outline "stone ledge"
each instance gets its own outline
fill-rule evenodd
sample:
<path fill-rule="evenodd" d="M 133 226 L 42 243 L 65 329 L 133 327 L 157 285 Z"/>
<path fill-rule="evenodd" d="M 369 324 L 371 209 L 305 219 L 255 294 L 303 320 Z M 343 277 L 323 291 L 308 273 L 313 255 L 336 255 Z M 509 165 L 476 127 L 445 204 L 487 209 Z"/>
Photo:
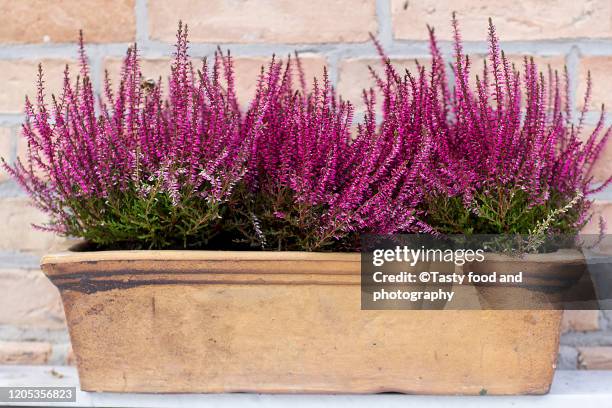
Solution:
<path fill-rule="evenodd" d="M 237 394 L 133 394 L 77 392 L 77 402 L 72 404 L 64 403 L 58 404 L 42 403 L 37 406 L 90 407 L 184 407 L 203 406 L 226 407 L 284 407 L 294 405 L 301 407 L 348 407 L 353 408 L 377 406 L 393 407 L 424 406 L 429 408 L 476 407 L 488 408 L 503 407 L 545 407 L 549 408 L 609 406 L 612 396 L 612 371 L 557 371 L 550 394 L 543 396 L 494 397 L 426 396 L 391 394 L 363 395 L 270 395 L 241 393 Z M 0 387 L 13 386 L 79 386 L 75 367 L 57 366 L 0 366 Z M 22 406 L 35 406 L 30 402 Z"/>

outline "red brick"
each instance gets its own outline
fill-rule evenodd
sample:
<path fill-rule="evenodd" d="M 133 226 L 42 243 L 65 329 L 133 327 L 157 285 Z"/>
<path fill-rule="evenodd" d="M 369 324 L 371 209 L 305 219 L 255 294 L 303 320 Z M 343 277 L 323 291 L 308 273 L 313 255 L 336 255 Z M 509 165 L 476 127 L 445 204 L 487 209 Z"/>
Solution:
<path fill-rule="evenodd" d="M 582 347 L 584 348 L 579 348 L 578 363 L 580 369 L 597 370 L 612 370 L 612 347 Z"/>
<path fill-rule="evenodd" d="M 12 160 L 14 141 L 11 132 L 11 128 L 0 128 L 0 157 L 10 163 Z M 4 169 L 0 165 L 0 182 L 4 181 L 8 179 L 8 175 Z"/>
<path fill-rule="evenodd" d="M 2 12 L 2 24 L 0 24 L 0 43 L 34 43 L 51 42 L 58 43 L 73 42 L 78 39 L 78 30 L 83 29 L 87 42 L 126 42 L 133 41 L 135 37 L 135 19 L 134 0 L 56 0 L 52 1 L 42 0 L 0 0 L 0 8 Z"/>
<path fill-rule="evenodd" d="M 0 325 L 8 325 L 24 327 L 36 327 L 56 330 L 65 328 L 64 314 L 58 290 L 44 275 L 40 270 L 12 269 L 2 268 L 0 264 Z"/>
<path fill-rule="evenodd" d="M 189 25 L 190 40 L 194 42 L 234 43 L 314 43 L 337 42 L 362 42 L 368 40 L 368 32 L 376 32 L 377 28 L 375 2 L 370 0 L 356 0 L 349 3 L 341 0 L 313 0 L 305 2 L 284 0 L 277 1 L 246 0 L 235 2 L 220 0 L 197 1 L 189 0 L 149 0 L 149 33 L 153 39 L 174 43 L 177 23 L 181 19 Z"/>
<path fill-rule="evenodd" d="M 42 365 L 47 363 L 51 354 L 52 350 L 51 344 L 44 342 L 8 342 L 0 341 L 0 364 L 13 365 Z"/>
<path fill-rule="evenodd" d="M 589 331 L 595 331 L 599 330 L 599 310 L 566 310 L 564 313 L 562 323 L 562 332 L 575 331 L 580 331 L 584 332 Z"/>
<path fill-rule="evenodd" d="M 612 84 L 609 78 L 612 71 L 612 57 L 601 56 L 581 57 L 578 81 L 578 88 L 576 94 L 576 104 L 580 109 L 584 104 L 584 100 L 587 84 L 587 75 L 590 70 L 592 78 L 591 99 L 589 109 L 595 111 L 599 111 L 604 103 L 608 112 L 612 111 Z"/>
<path fill-rule="evenodd" d="M 607 0 L 577 0 L 573 1 L 559 0 L 523 0 L 511 3 L 501 0 L 392 0 L 392 19 L 394 36 L 398 39 L 423 40 L 428 38 L 426 24 L 434 26 L 440 39 L 448 40 L 452 38 L 450 21 L 452 12 L 457 11 L 463 39 L 471 41 L 482 41 L 487 40 L 488 18 L 492 16 L 499 36 L 505 41 L 593 37 L 598 38 L 609 38 L 612 33 L 610 27 L 612 4 Z"/>
<path fill-rule="evenodd" d="M 0 113 L 22 113 L 24 108 L 25 95 L 36 98 L 36 89 L 38 69 L 38 64 L 42 62 L 45 84 L 45 94 L 49 97 L 52 93 L 59 94 L 61 91 L 64 77 L 63 73 L 66 65 L 72 62 L 67 60 L 53 59 L 44 60 L 40 61 L 36 60 L 30 60 L 19 59 L 15 60 L 0 60 L 0 84 L 2 84 L 2 92 L 0 92 Z"/>

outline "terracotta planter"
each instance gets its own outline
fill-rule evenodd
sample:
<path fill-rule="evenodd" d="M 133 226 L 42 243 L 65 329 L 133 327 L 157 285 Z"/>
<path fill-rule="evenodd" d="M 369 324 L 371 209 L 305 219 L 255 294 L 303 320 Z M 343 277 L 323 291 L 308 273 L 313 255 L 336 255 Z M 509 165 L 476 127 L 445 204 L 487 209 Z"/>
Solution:
<path fill-rule="evenodd" d="M 500 254 L 485 254 L 485 262 L 476 262 L 465 265 L 464 273 L 471 271 L 478 275 L 487 275 L 496 271 L 498 278 L 502 275 L 513 275 L 520 271 L 522 272 L 522 282 L 502 284 L 498 282 L 475 284 L 481 304 L 485 309 L 560 309 L 572 294 L 576 292 L 578 282 L 583 278 L 588 278 L 588 271 L 586 259 L 580 251 L 564 249 L 555 252 L 542 254 L 528 254 L 521 257 L 516 257 Z M 594 295 L 582 293 L 577 297 L 584 299 L 594 299 Z"/>
<path fill-rule="evenodd" d="M 360 254 L 279 252 L 127 251 L 123 252 L 66 252 L 43 257 L 42 268 L 61 292 L 73 346 L 77 359 L 82 389 L 90 391 L 145 392 L 228 392 L 235 391 L 301 393 L 373 393 L 390 391 L 429 394 L 546 394 L 552 380 L 558 348 L 561 311 L 454 311 L 450 310 L 360 311 Z"/>

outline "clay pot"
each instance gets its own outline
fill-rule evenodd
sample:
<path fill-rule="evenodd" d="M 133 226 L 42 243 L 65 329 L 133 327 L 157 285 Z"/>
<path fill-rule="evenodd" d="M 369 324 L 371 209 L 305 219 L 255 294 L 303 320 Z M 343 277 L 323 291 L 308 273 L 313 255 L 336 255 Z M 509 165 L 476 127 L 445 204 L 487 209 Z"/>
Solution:
<path fill-rule="evenodd" d="M 470 272 L 482 277 L 496 273 L 498 281 L 493 283 L 487 282 L 473 283 L 477 290 L 481 305 L 485 309 L 529 310 L 552 309 L 562 309 L 564 302 L 568 300 L 568 296 L 583 277 L 588 277 L 587 263 L 582 253 L 577 250 L 559 250 L 555 252 L 542 254 L 528 254 L 518 257 L 494 253 L 486 253 L 484 262 L 474 262 L 466 264 L 464 268 L 464 276 Z M 522 271 L 522 282 L 514 282 L 500 283 L 501 277 L 515 275 Z M 595 299 L 592 294 L 578 296 L 584 299 Z"/>
<path fill-rule="evenodd" d="M 561 311 L 360 310 L 360 254 L 280 252 L 153 251 L 109 251 L 105 252 L 67 252 L 46 256 L 42 259 L 42 269 L 61 292 L 82 388 L 87 391 L 142 392 L 376 393 L 389 391 L 428 394 L 542 394 L 548 392 L 552 379 L 558 350 Z"/>
<path fill-rule="evenodd" d="M 404 291 L 423 291 L 427 289 L 427 285 L 420 282 L 398 284 L 396 283 L 376 283 L 368 279 L 369 275 L 361 275 L 362 282 L 365 283 L 361 285 L 362 295 L 362 301 L 361 305 L 363 309 L 368 309 L 391 310 L 395 309 L 402 310 L 422 310 L 427 308 L 422 299 L 416 301 L 402 300 L 378 300 L 374 303 L 372 300 L 373 291 L 383 289 L 392 293 L 401 287 Z M 392 262 L 386 264 L 384 269 L 386 274 L 397 274 L 405 272 L 410 273 L 417 274 L 422 271 L 428 271 L 430 264 L 427 262 L 418 262 L 413 266 L 408 265 L 400 262 Z M 435 309 L 439 310 L 442 309 L 444 305 Z"/>
<path fill-rule="evenodd" d="M 594 293 L 595 304 L 594 308 L 598 308 L 602 310 L 612 310 L 612 248 L 600 248 L 593 250 L 589 250 L 585 255 L 590 278 Z"/>

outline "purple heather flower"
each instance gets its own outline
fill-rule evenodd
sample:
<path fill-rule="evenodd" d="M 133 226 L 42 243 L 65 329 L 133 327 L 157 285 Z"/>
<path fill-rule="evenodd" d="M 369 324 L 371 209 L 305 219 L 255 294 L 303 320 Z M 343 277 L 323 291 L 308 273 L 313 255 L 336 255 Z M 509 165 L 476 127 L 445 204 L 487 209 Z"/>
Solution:
<path fill-rule="evenodd" d="M 452 24 L 454 35 L 453 79 L 449 80 L 434 33 L 430 27 L 431 66 L 428 72 L 421 67 L 415 72 L 397 73 L 378 43 L 377 48 L 385 65 L 384 76 L 375 74 L 373 78 L 384 101 L 380 135 L 391 134 L 402 139 L 400 152 L 392 153 L 394 157 L 414 156 L 414 149 L 429 145 L 430 153 L 422 167 L 421 176 L 426 182 L 427 195 L 460 196 L 468 209 L 476 192 L 502 192 L 509 195 L 518 190 L 524 191 L 532 205 L 542 204 L 551 198 L 551 192 L 561 196 L 566 204 L 578 195 L 585 196 L 580 201 L 578 227 L 586 218 L 591 202 L 586 197 L 605 188 L 612 180 L 612 176 L 597 186 L 593 181 L 594 166 L 610 136 L 611 128 L 604 129 L 605 112 L 602 106 L 600 118 L 592 133 L 585 138 L 581 137 L 590 99 L 591 81 L 589 76 L 584 103 L 576 125 L 572 124 L 567 71 L 561 76 L 550 68 L 547 73 L 540 73 L 532 57 L 525 59 L 521 70 L 510 63 L 500 47 L 493 23 L 489 21 L 489 52 L 483 69 L 474 82 L 470 82 L 471 73 L 475 71 L 468 56 L 464 54 L 457 19 L 453 16 Z"/>
<path fill-rule="evenodd" d="M 34 103 L 26 98 L 25 119 L 23 134 L 28 143 L 28 162 L 17 161 L 13 166 L 3 164 L 7 170 L 29 194 L 37 206 L 51 216 L 51 229 L 66 234 L 69 226 L 79 222 L 72 207 L 76 200 L 103 199 L 132 192 L 144 199 L 153 191 L 157 194 L 167 194 L 175 204 L 180 203 L 184 189 L 188 189 L 207 201 L 221 203 L 228 199 L 238 181 L 243 178 L 247 168 L 246 160 L 259 133 L 265 99 L 255 100 L 246 115 L 241 112 L 235 98 L 232 57 L 216 52 L 211 68 L 205 60 L 200 70 L 194 68 L 188 56 L 187 26 L 179 26 L 172 70 L 168 83 L 168 97 L 163 98 L 162 81 L 143 81 L 136 44 L 128 49 L 123 65 L 117 90 L 113 90 L 109 75 L 105 75 L 103 96 L 97 99 L 94 95 L 82 38 L 80 45 L 80 71 L 75 81 L 66 67 L 62 94 L 58 97 L 53 96 L 49 106 L 45 99 L 42 67 L 39 72 L 37 99 Z"/>

